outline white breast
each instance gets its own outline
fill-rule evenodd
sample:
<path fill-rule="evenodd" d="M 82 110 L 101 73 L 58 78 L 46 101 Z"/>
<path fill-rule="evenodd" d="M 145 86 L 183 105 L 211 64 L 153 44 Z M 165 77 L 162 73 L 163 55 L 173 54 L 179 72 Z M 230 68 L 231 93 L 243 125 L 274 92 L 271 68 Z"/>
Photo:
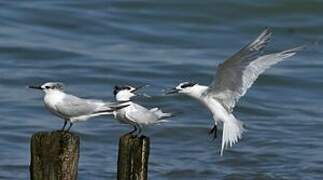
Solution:
<path fill-rule="evenodd" d="M 230 115 L 230 114 L 222 105 L 222 104 L 215 99 L 211 97 L 204 97 L 202 100 L 202 102 L 211 112 L 213 114 L 214 120 L 221 121 L 225 121 Z"/>
<path fill-rule="evenodd" d="M 64 118 L 61 114 L 57 113 L 56 104 L 60 102 L 61 102 L 64 97 L 64 93 L 58 91 L 55 91 L 47 93 L 44 97 L 44 102 L 45 106 L 49 111 L 58 116 Z"/>

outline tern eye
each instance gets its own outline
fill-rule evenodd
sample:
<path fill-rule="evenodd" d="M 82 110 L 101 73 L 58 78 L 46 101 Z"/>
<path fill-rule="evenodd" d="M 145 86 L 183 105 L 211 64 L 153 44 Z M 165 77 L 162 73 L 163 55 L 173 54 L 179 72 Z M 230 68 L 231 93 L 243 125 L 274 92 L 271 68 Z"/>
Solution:
<path fill-rule="evenodd" d="M 50 89 L 50 86 L 45 86 L 46 89 Z"/>
<path fill-rule="evenodd" d="M 188 83 L 181 85 L 181 88 L 191 87 L 195 85 L 195 83 Z"/>

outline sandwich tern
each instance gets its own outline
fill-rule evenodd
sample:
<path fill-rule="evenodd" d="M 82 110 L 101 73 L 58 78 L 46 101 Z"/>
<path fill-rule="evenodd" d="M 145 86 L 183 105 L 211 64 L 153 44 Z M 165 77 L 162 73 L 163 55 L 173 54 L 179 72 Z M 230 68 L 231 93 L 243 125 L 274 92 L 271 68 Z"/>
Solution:
<path fill-rule="evenodd" d="M 272 34 L 270 29 L 266 28 L 256 39 L 248 44 L 235 54 L 229 58 L 217 67 L 217 71 L 212 82 L 209 86 L 206 86 L 191 82 L 186 82 L 180 83 L 174 88 L 170 90 L 167 94 L 184 94 L 198 100 L 211 111 L 214 121 L 214 126 L 209 132 L 209 134 L 214 134 L 214 138 L 216 138 L 218 124 L 223 123 L 223 127 L 222 144 L 220 154 L 223 155 L 224 149 L 238 142 L 241 138 L 244 131 L 243 123 L 234 117 L 233 113 L 233 109 L 240 97 L 244 96 L 248 89 L 249 89 L 260 74 L 273 65 L 284 60 L 294 55 L 299 50 L 303 49 L 303 47 L 299 47 L 275 53 L 263 55 L 262 52 L 263 50 L 270 40 Z"/>
<path fill-rule="evenodd" d="M 29 88 L 38 89 L 44 91 L 45 94 L 43 99 L 45 107 L 52 113 L 57 116 L 65 120 L 62 130 L 65 130 L 68 121 L 70 123 L 67 131 L 69 131 L 72 126 L 74 122 L 81 121 L 85 121 L 92 117 L 103 115 L 112 115 L 114 111 L 125 107 L 128 105 L 118 105 L 118 103 L 106 102 L 101 100 L 89 99 L 85 99 L 77 97 L 76 96 L 64 93 L 64 87 L 62 83 L 58 82 L 47 82 L 40 86 L 29 86 Z"/>
<path fill-rule="evenodd" d="M 133 97 L 138 95 L 134 92 L 145 86 L 138 87 L 134 87 L 127 85 L 123 85 L 125 86 L 115 86 L 114 89 L 113 93 L 115 97 L 116 101 L 123 105 L 128 106 L 126 107 L 113 112 L 114 116 L 119 122 L 132 125 L 134 129 L 128 133 L 131 134 L 137 131 L 138 129 L 138 134 L 139 136 L 144 126 L 158 124 L 162 122 L 167 122 L 166 118 L 172 117 L 174 115 L 171 113 L 166 113 L 162 112 L 159 108 L 156 108 L 148 109 L 138 104 L 134 103 L 131 99 Z"/>

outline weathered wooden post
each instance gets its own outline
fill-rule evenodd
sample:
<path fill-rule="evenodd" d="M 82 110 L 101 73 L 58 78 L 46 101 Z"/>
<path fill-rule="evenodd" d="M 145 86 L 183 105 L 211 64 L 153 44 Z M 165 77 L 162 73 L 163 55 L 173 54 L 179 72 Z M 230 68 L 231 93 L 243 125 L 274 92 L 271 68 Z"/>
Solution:
<path fill-rule="evenodd" d="M 143 136 L 138 137 L 128 134 L 121 136 L 119 142 L 118 165 L 117 179 L 120 180 L 147 180 L 148 178 L 147 171 L 148 173 L 148 163 L 150 146 L 150 142 L 149 137 Z"/>
<path fill-rule="evenodd" d="M 39 132 L 32 135 L 31 142 L 31 152 L 30 175 L 30 180 L 76 180 L 77 178 L 79 156 L 80 146 L 80 140 L 79 136 L 69 132 L 63 131 L 55 131 L 51 132 Z"/>

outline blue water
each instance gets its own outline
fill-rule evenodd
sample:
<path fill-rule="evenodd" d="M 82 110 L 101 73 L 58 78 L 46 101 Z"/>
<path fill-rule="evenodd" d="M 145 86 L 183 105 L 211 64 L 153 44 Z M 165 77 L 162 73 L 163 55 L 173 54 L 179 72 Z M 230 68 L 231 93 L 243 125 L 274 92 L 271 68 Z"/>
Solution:
<path fill-rule="evenodd" d="M 42 93 L 25 88 L 30 84 L 37 84 L 49 81 L 61 81 L 65 83 L 67 92 L 83 97 L 112 100 L 112 87 L 117 84 L 151 84 L 143 91 L 155 97 L 137 99 L 138 102 L 148 107 L 158 106 L 166 110 L 182 112 L 169 123 L 149 128 L 144 132 L 151 137 L 151 153 L 149 165 L 149 177 L 154 180 L 173 179 L 179 180 L 196 179 L 321 179 L 323 175 L 323 119 L 322 94 L 323 84 L 322 76 L 323 60 L 323 2 L 316 0 L 234 1 L 194 0 L 121 0 L 69 1 L 58 0 L 26 1 L 11 1 L 0 1 L 0 116 L 0 179 L 29 179 L 29 143 L 31 135 L 38 131 L 50 131 L 60 128 L 63 122 L 46 111 L 41 101 Z M 223 157 L 219 156 L 220 138 L 211 143 L 207 133 L 212 124 L 212 118 L 208 111 L 194 100 L 180 96 L 165 97 L 161 95 L 161 89 L 172 87 L 182 81 L 192 81 L 209 84 L 213 76 L 215 66 L 223 61 L 256 36 L 267 26 L 273 28 L 273 39 L 266 52 L 272 52 L 309 43 L 308 49 L 296 55 L 288 61 L 276 65 L 259 78 L 247 94 L 239 101 L 234 114 L 245 123 L 247 130 L 241 141 L 226 152 Z M 71 130 L 81 136 L 81 152 L 79 168 L 79 179 L 116 179 L 116 169 L 117 145 L 119 136 L 130 130 L 129 126 L 117 124 L 112 118 L 99 117 L 83 123 L 76 124 Z"/>

